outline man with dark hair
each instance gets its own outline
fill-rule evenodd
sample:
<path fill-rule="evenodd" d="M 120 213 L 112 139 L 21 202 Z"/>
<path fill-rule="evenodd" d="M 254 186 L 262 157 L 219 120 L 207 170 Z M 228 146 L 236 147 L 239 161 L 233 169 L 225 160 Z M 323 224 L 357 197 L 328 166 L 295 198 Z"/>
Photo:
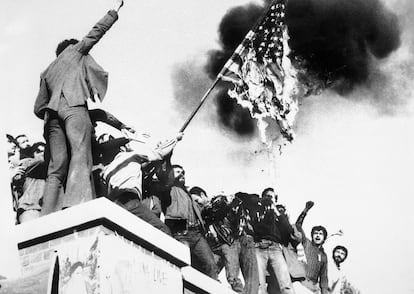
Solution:
<path fill-rule="evenodd" d="M 44 156 L 46 144 L 42 142 L 36 142 L 31 149 L 33 154 L 28 154 L 29 157 L 20 160 L 19 164 L 15 167 L 16 172 L 12 179 L 12 184 L 13 190 L 17 192 L 18 197 L 17 204 L 17 219 L 19 224 L 38 217 L 41 209 L 41 199 L 44 191 L 47 166 Z"/>
<path fill-rule="evenodd" d="M 165 218 L 165 223 L 170 229 L 174 238 L 186 245 L 190 248 L 192 266 L 212 278 L 218 280 L 217 267 L 215 263 L 213 254 L 209 245 L 204 237 L 206 231 L 204 223 L 198 206 L 192 198 L 185 185 L 185 172 L 182 166 L 178 165 L 173 165 L 166 169 L 167 175 L 167 182 L 165 185 L 166 189 L 161 197 Z"/>
<path fill-rule="evenodd" d="M 259 293 L 267 293 L 266 286 L 266 271 L 269 265 L 271 270 L 270 272 L 278 282 L 281 294 L 295 294 L 291 280 L 289 270 L 283 254 L 282 246 L 286 246 L 290 240 L 290 235 L 294 232 L 290 224 L 286 214 L 279 211 L 276 206 L 277 196 L 272 188 L 267 188 L 262 193 L 262 197 L 260 200 L 260 206 L 254 225 L 256 254 L 258 265 L 258 269 L 260 285 Z"/>
<path fill-rule="evenodd" d="M 305 208 L 299 216 L 295 224 L 297 228 L 302 234 L 302 243 L 304 247 L 307 262 L 306 265 L 306 280 L 301 284 L 313 292 L 314 293 L 328 294 L 328 286 L 327 263 L 328 261 L 327 256 L 322 247 L 327 237 L 327 231 L 325 227 L 321 226 L 314 226 L 311 231 L 311 241 L 307 238 L 302 227 L 305 218 L 309 210 L 313 207 L 314 203 L 311 201 L 307 201 Z"/>
<path fill-rule="evenodd" d="M 64 49 L 70 45 L 74 45 L 78 43 L 79 41 L 79 40 L 72 38 L 70 39 L 66 39 L 59 43 L 55 52 L 57 57 L 58 56 L 64 51 Z"/>
<path fill-rule="evenodd" d="M 92 126 L 88 111 L 86 102 L 88 98 L 94 100 L 98 99 L 103 100 L 107 87 L 107 74 L 88 53 L 118 19 L 118 11 L 123 5 L 123 0 L 115 0 L 115 6 L 92 29 L 81 41 L 77 42 L 73 39 L 64 41 L 58 45 L 56 52 L 57 57 L 41 75 L 39 92 L 34 107 L 34 114 L 45 122 L 44 135 L 50 150 L 50 159 L 45 191 L 43 198 L 42 216 L 60 209 L 68 207 L 91 200 L 93 196 L 93 192 L 91 176 L 92 161 L 91 142 Z M 65 184 L 65 194 L 62 198 L 61 187 Z"/>
<path fill-rule="evenodd" d="M 350 293 L 356 293 L 354 294 L 360 293 L 349 281 L 344 272 L 343 268 L 341 267 L 343 262 L 347 259 L 348 255 L 348 250 L 345 246 L 337 245 L 332 252 L 332 260 L 334 264 L 330 263 L 329 266 L 329 293 L 333 294 Z"/>
<path fill-rule="evenodd" d="M 337 268 L 340 269 L 340 265 L 344 262 L 348 255 L 348 251 L 346 247 L 339 245 L 337 245 L 333 250 L 332 257 Z"/>
<path fill-rule="evenodd" d="M 209 201 L 206 191 L 201 188 L 202 187 L 194 186 L 189 191 L 190 194 L 199 207 L 200 212 L 202 211 Z"/>
<path fill-rule="evenodd" d="M 20 156 L 18 157 L 21 159 L 28 158 L 32 157 L 32 147 L 28 138 L 27 135 L 23 134 L 19 134 L 21 135 L 16 136 L 15 140 L 17 143 L 17 147 L 19 148 L 19 152 Z"/>
<path fill-rule="evenodd" d="M 277 195 L 275 193 L 274 189 L 270 187 L 267 188 L 262 191 L 261 198 L 272 198 L 272 199 L 276 197 L 276 201 L 277 199 Z"/>

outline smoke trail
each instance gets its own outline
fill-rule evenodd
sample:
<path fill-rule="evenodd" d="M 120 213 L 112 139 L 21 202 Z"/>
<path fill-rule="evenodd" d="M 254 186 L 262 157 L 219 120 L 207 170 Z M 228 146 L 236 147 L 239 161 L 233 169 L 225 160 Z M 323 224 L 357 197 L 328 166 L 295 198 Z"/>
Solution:
<path fill-rule="evenodd" d="M 291 58 L 295 60 L 301 60 L 306 68 L 307 78 L 316 79 L 325 84 L 329 84 L 331 89 L 344 96 L 352 91 L 356 86 L 369 84 L 370 75 L 377 79 L 379 75 L 378 60 L 383 59 L 400 46 L 400 26 L 396 15 L 390 11 L 378 0 L 337 0 L 333 1 L 321 0 L 289 0 L 287 6 L 286 17 L 290 38 Z M 210 78 L 215 78 L 218 73 L 246 34 L 252 27 L 271 1 L 265 0 L 263 6 L 252 4 L 232 8 L 225 14 L 218 28 L 219 38 L 221 49 L 208 51 L 208 61 L 205 68 Z M 218 104 L 218 111 L 221 122 L 229 119 L 223 116 L 231 116 L 235 121 L 238 114 L 222 109 L 226 102 L 221 101 L 231 99 L 222 94 Z M 249 117 L 244 118 L 251 121 Z"/>

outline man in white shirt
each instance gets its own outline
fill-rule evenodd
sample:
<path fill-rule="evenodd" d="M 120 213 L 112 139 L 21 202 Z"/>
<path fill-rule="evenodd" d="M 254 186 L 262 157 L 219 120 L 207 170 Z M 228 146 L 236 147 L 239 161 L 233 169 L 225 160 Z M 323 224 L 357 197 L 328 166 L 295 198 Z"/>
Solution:
<path fill-rule="evenodd" d="M 329 292 L 332 294 L 339 294 L 343 293 L 356 294 L 360 293 L 348 280 L 341 266 L 346 259 L 348 255 L 348 250 L 345 246 L 337 245 L 333 250 L 332 254 L 332 258 L 333 262 L 329 264 L 329 269 L 328 273 L 329 277 Z"/>
<path fill-rule="evenodd" d="M 182 138 L 183 134 L 180 133 L 172 139 L 156 144 L 151 144 L 149 138 L 144 136 L 140 138 L 136 136 L 128 138 L 132 141 L 127 146 L 126 150 L 117 149 L 108 152 L 102 157 L 108 157 L 103 159 L 104 167 L 102 176 L 106 183 L 108 190 L 107 197 L 130 212 L 164 232 L 171 235 L 169 228 L 145 205 L 142 202 L 142 179 L 143 175 L 142 170 L 143 166 L 155 161 L 160 161 L 170 154 L 178 141 Z"/>

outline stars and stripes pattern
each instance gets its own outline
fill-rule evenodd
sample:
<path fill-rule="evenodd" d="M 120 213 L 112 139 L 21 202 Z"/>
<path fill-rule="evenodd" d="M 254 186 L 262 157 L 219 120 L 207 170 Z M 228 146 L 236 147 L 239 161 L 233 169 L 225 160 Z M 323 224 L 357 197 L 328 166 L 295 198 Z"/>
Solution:
<path fill-rule="evenodd" d="M 221 79 L 232 83 L 234 87 L 227 92 L 230 97 L 237 99 L 238 103 L 250 110 L 252 116 L 260 120 L 266 117 L 270 117 L 276 120 L 281 133 L 286 140 L 292 141 L 294 137 L 293 124 L 294 118 L 298 110 L 297 103 L 297 86 L 296 71 L 291 64 L 288 56 L 289 52 L 287 29 L 285 22 L 285 16 L 286 0 L 275 0 L 255 27 L 249 32 L 222 69 L 219 75 Z"/>

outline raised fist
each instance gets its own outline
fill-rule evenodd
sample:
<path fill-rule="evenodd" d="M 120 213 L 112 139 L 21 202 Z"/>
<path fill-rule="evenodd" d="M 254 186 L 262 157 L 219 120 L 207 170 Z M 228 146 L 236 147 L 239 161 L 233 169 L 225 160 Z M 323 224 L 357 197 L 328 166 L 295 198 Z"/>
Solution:
<path fill-rule="evenodd" d="M 314 205 L 314 202 L 312 201 L 307 201 L 306 204 L 306 206 L 305 206 L 307 210 L 311 209 Z"/>

